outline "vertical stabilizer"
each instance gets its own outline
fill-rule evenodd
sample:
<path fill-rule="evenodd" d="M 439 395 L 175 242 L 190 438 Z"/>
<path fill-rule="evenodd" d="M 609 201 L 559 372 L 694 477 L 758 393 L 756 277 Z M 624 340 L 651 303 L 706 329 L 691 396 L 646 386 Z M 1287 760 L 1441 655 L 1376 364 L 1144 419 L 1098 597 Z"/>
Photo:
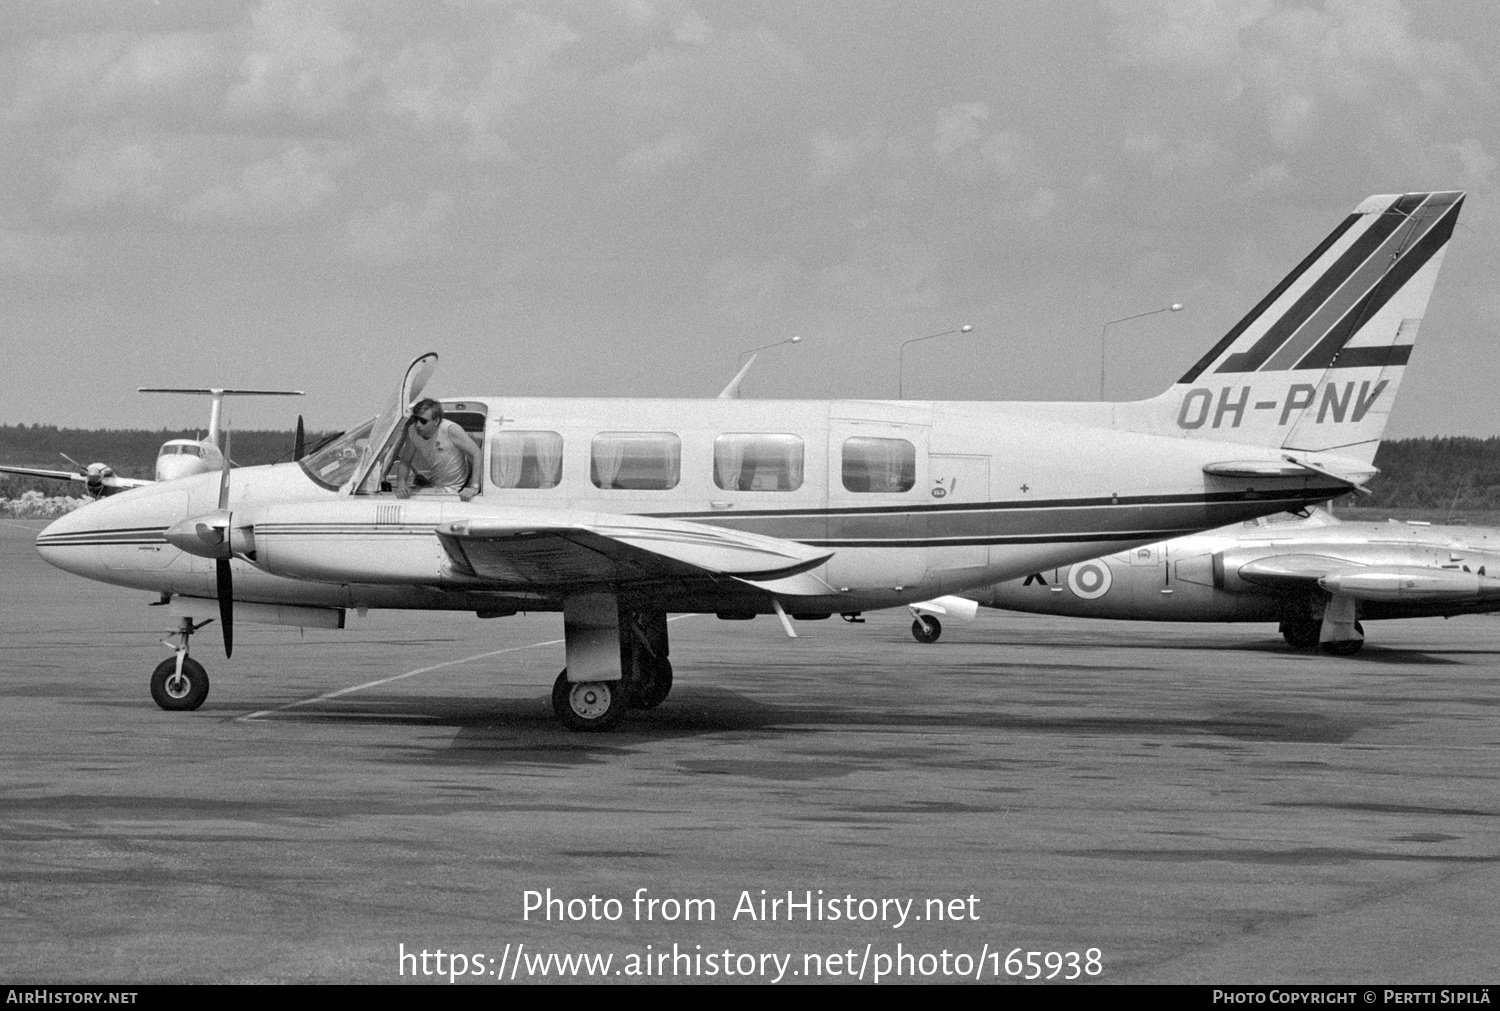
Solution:
<path fill-rule="evenodd" d="M 1464 198 L 1463 192 L 1448 191 L 1371 196 L 1360 205 L 1166 393 L 1140 406 L 1149 408 L 1150 428 L 1183 436 L 1278 447 L 1295 452 L 1337 451 L 1340 457 L 1368 462 L 1373 460 Z"/>

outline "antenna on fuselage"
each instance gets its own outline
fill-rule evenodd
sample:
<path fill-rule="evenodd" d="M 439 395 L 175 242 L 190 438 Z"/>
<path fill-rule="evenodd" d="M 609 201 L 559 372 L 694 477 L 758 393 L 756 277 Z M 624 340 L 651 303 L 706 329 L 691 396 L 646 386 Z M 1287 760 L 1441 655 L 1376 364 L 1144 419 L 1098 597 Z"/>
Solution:
<path fill-rule="evenodd" d="M 225 396 L 301 396 L 306 394 L 302 391 L 231 389 L 223 388 L 138 388 L 138 392 L 147 393 L 168 393 L 210 396 L 212 398 L 209 425 L 209 429 L 204 441 L 217 443 L 219 439 L 222 402 Z"/>

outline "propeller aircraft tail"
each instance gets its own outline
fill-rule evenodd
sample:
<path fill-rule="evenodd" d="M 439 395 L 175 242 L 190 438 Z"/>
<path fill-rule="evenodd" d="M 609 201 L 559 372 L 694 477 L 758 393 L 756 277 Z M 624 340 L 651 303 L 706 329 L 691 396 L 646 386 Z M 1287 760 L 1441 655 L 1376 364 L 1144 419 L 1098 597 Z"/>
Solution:
<path fill-rule="evenodd" d="M 1306 460 L 1306 454 L 1330 453 L 1346 463 L 1372 464 L 1465 195 L 1459 191 L 1443 191 L 1371 196 L 1356 207 L 1340 224 L 1167 392 L 1151 400 L 1115 406 L 1117 427 L 1230 443 L 1280 447 L 1291 459 Z"/>

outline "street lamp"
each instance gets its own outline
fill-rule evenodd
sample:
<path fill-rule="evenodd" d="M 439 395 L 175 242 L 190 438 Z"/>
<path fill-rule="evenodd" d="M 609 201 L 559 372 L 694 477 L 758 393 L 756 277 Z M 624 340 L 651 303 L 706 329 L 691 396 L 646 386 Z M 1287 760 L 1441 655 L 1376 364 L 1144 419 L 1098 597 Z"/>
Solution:
<path fill-rule="evenodd" d="M 1101 354 L 1099 392 L 1099 400 L 1103 402 L 1104 396 L 1106 357 L 1106 336 L 1108 327 L 1113 324 L 1164 312 L 1177 312 L 1183 309 L 1184 305 L 1180 303 L 1174 303 L 1167 306 L 1107 321 L 1101 329 Z"/>
<path fill-rule="evenodd" d="M 902 343 L 900 347 L 898 375 L 898 400 L 904 398 L 904 354 L 906 347 L 910 344 L 938 337 L 956 333 L 970 333 L 974 328 L 971 324 L 958 327 L 922 337 L 910 339 Z"/>
<path fill-rule="evenodd" d="M 731 381 L 718 395 L 718 399 L 736 399 L 739 395 L 739 387 L 740 383 L 755 361 L 755 357 L 760 351 L 787 344 L 796 344 L 802 342 L 803 336 L 795 335 L 785 339 L 741 352 L 737 358 L 737 372 Z M 738 361 L 747 355 L 753 356 L 741 367 Z"/>

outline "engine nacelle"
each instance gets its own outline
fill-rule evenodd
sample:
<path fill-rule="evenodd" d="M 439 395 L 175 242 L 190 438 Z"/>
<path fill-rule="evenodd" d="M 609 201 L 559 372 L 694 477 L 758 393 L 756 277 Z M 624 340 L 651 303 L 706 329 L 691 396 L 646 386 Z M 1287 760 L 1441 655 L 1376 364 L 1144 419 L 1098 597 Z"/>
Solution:
<path fill-rule="evenodd" d="M 1384 602 L 1403 602 L 1500 598 L 1500 579 L 1457 570 L 1408 567 L 1386 567 L 1348 570 L 1330 573 L 1319 579 L 1319 585 L 1328 592 L 1364 600 Z"/>

